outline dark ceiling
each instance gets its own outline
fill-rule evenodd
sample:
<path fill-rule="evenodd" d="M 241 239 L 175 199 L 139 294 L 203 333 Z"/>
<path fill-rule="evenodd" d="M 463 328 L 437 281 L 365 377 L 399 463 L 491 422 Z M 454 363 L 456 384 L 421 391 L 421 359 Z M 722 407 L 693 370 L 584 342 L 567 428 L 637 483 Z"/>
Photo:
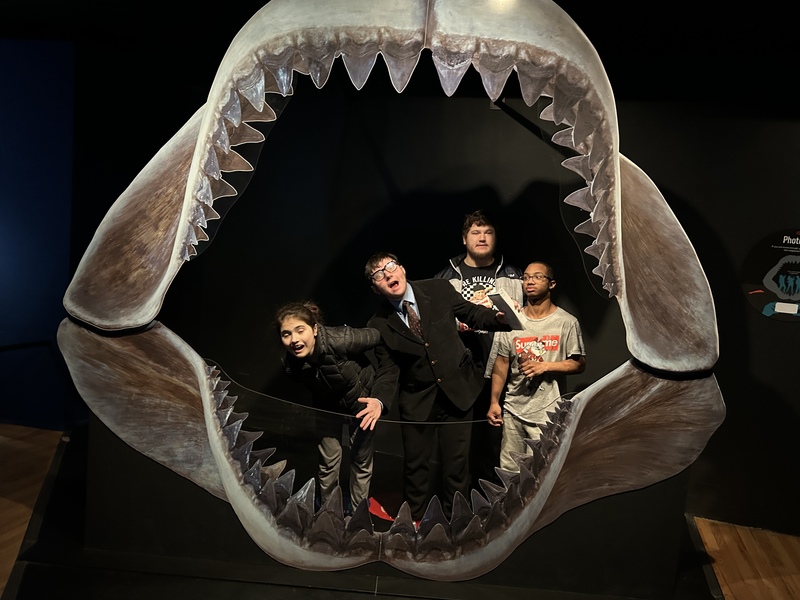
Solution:
<path fill-rule="evenodd" d="M 742 115 L 763 114 L 770 116 L 795 117 L 797 110 L 792 79 L 799 48 L 794 21 L 780 11 L 734 10 L 730 4 L 722 11 L 718 2 L 598 2 L 591 0 L 563 0 L 557 3 L 575 20 L 595 46 L 604 63 L 618 100 L 702 100 Z M 132 4 L 83 0 L 70 1 L 5 1 L 0 9 L 0 38 L 40 38 L 73 40 L 82 45 L 118 45 L 120 52 L 182 52 L 188 59 L 218 63 L 234 34 L 265 2 L 248 0 L 211 4 L 190 4 L 143 0 Z M 107 58 L 113 64 L 113 54 Z"/>

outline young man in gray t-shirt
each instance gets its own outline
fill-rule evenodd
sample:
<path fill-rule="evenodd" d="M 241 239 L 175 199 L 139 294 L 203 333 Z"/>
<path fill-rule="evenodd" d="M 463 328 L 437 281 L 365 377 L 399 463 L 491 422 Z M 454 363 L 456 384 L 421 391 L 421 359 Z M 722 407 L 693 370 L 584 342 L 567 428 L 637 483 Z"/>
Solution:
<path fill-rule="evenodd" d="M 524 439 L 540 439 L 539 425 L 547 420 L 546 412 L 553 410 L 557 401 L 565 391 L 565 375 L 584 372 L 585 366 L 585 351 L 580 327 L 576 318 L 552 302 L 551 293 L 556 284 L 552 267 L 546 263 L 534 262 L 527 267 L 523 275 L 523 286 L 527 300 L 522 319 L 525 329 L 494 334 L 497 356 L 492 370 L 490 407 L 487 416 L 490 424 L 503 427 L 500 460 L 501 469 L 517 472 L 519 468 L 511 456 L 512 452 L 523 454 L 531 452 Z M 502 409 L 499 401 L 505 387 L 506 393 Z"/>

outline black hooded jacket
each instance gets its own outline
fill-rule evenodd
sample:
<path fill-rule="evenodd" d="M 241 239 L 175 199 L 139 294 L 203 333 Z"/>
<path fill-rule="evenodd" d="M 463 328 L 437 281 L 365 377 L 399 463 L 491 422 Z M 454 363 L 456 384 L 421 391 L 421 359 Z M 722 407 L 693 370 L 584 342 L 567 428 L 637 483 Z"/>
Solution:
<path fill-rule="evenodd" d="M 300 359 L 287 352 L 284 358 L 284 369 L 291 378 L 304 384 L 311 392 L 314 404 L 318 408 L 329 410 L 340 410 L 355 415 L 363 409 L 364 405 L 357 402 L 358 397 L 369 397 L 375 376 L 375 368 L 364 353 L 379 344 L 380 336 L 378 330 L 370 328 L 355 328 L 347 326 L 328 327 L 319 325 L 317 335 L 315 352 L 313 360 Z"/>

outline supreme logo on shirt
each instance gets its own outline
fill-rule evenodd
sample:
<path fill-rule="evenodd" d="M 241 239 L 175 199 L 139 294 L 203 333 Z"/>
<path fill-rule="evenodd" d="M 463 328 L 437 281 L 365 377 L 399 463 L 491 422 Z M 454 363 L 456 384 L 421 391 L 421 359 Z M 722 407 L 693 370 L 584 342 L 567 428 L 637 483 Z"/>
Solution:
<path fill-rule="evenodd" d="M 517 355 L 525 355 L 525 359 L 531 359 L 541 361 L 544 354 L 549 351 L 558 351 L 560 340 L 560 335 L 555 334 L 551 335 L 518 337 L 514 337 L 514 350 Z"/>

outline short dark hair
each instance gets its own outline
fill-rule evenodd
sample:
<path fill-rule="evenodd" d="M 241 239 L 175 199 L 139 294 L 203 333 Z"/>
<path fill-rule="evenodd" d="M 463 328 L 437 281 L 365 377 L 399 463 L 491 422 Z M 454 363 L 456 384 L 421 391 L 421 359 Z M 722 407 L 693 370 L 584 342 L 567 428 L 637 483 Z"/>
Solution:
<path fill-rule="evenodd" d="M 383 260 L 387 258 L 395 262 L 399 265 L 400 264 L 397 256 L 392 253 L 386 252 L 379 252 L 372 255 L 367 261 L 365 267 L 365 278 L 372 284 L 373 282 L 372 277 L 372 273 Z"/>
<path fill-rule="evenodd" d="M 478 210 L 466 215 L 465 216 L 462 228 L 462 236 L 465 237 L 471 228 L 476 225 L 481 226 L 486 226 L 495 228 L 495 226 L 490 218 L 481 210 Z"/>
<path fill-rule="evenodd" d="M 282 322 L 286 319 L 292 317 L 302 321 L 313 327 L 324 323 L 321 310 L 317 304 L 311 301 L 305 301 L 303 302 L 290 302 L 283 305 L 276 311 L 275 318 L 275 325 L 276 329 L 280 334 Z"/>
<path fill-rule="evenodd" d="M 544 266 L 546 271 L 545 273 L 551 280 L 555 281 L 555 273 L 554 269 L 548 262 L 541 260 L 533 260 L 528 263 L 528 265 L 533 264 L 540 264 Z"/>

